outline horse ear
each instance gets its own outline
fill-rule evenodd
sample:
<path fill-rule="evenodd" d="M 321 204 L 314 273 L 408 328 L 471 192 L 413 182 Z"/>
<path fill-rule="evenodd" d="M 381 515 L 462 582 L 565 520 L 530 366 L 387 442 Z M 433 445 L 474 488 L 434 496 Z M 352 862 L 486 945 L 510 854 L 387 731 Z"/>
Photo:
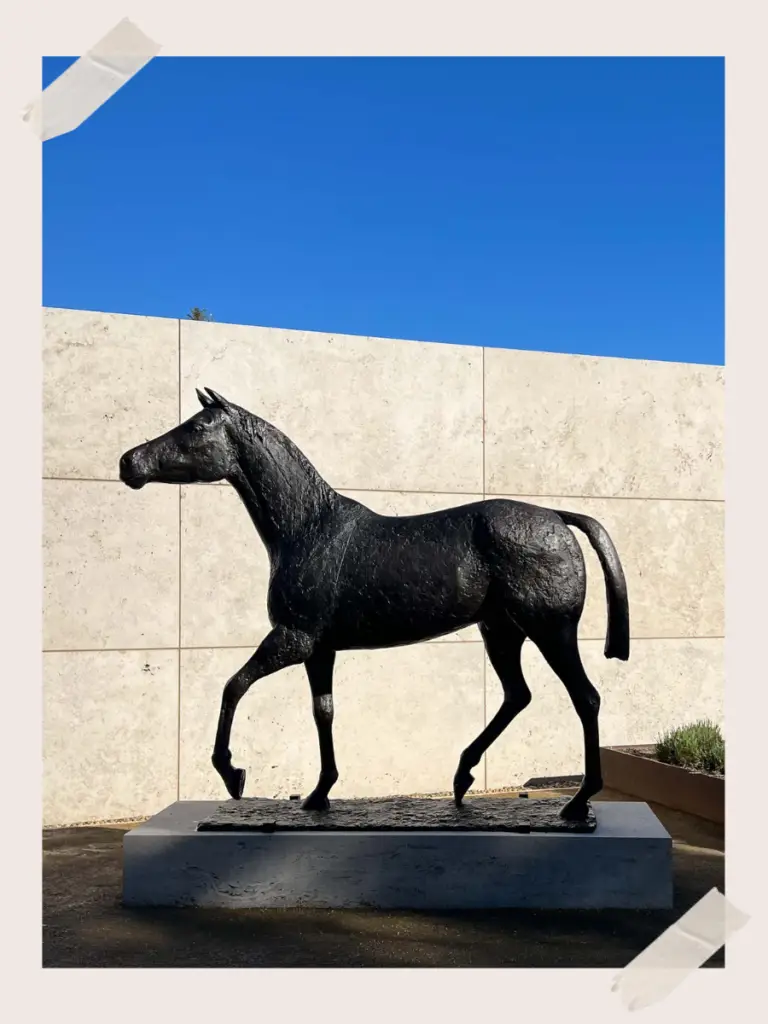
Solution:
<path fill-rule="evenodd" d="M 211 404 L 215 405 L 225 411 L 229 410 L 229 403 L 221 395 L 209 388 L 205 388 L 205 390 L 212 400 Z"/>
<path fill-rule="evenodd" d="M 196 393 L 201 405 L 205 408 L 209 407 L 213 404 L 213 400 L 205 394 L 196 388 Z"/>

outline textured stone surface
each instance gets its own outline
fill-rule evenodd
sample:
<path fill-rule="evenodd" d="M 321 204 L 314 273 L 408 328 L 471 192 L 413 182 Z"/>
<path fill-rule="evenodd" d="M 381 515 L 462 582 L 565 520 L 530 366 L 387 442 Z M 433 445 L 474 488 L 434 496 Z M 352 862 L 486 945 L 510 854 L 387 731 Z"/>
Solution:
<path fill-rule="evenodd" d="M 267 589 L 269 577 L 269 562 L 266 551 L 243 505 L 234 489 L 228 485 L 204 485 L 181 488 L 181 646 L 199 648 L 221 646 L 256 647 L 271 629 L 267 613 Z"/>
<path fill-rule="evenodd" d="M 391 650 L 344 652 L 337 659 L 334 681 L 335 714 L 334 739 L 340 778 L 333 790 L 334 797 L 362 797 L 449 791 L 461 751 L 483 729 L 483 645 L 478 643 L 429 643 Z M 289 668 L 254 685 L 239 706 L 232 734 L 233 763 L 248 770 L 245 796 L 288 797 L 291 793 L 309 793 L 315 786 L 319 770 L 319 751 L 308 681 L 303 668 Z M 229 677 L 252 655 L 252 649 L 184 650 L 181 654 L 181 799 L 226 799 L 226 792 L 210 761 L 223 687 Z M 484 779 L 482 762 L 474 772 L 481 787 Z"/>
<path fill-rule="evenodd" d="M 44 528 L 43 549 L 44 576 L 43 647 L 49 650 L 107 649 L 176 647 L 178 643 L 179 531 L 179 497 L 176 487 L 148 488 L 136 496 L 117 482 L 44 481 Z"/>
<path fill-rule="evenodd" d="M 672 906 L 672 845 L 670 836 L 645 803 L 594 802 L 597 825 L 593 832 L 488 832 L 451 829 L 403 833 L 391 831 L 217 832 L 195 830 L 217 805 L 206 802 L 180 802 L 124 835 L 123 901 L 131 906 L 270 907 L 364 907 L 412 909 L 565 908 L 663 908 Z"/>
<path fill-rule="evenodd" d="M 482 489 L 483 432 L 482 421 L 482 350 L 478 348 L 220 324 L 181 321 L 181 406 L 185 417 L 196 411 L 195 386 L 207 385 L 269 421 L 288 434 L 330 484 L 338 489 L 360 488 L 476 492 Z"/>
<path fill-rule="evenodd" d="M 595 558 L 586 547 L 590 585 L 581 635 L 597 637 L 582 647 L 589 671 L 602 695 L 601 738 L 604 743 L 645 742 L 661 727 L 702 714 L 722 716 L 722 641 L 695 638 L 722 633 L 722 506 L 684 500 L 647 502 L 638 498 L 722 498 L 722 368 L 486 350 L 487 488 L 502 494 L 561 495 L 532 499 L 598 515 L 615 537 L 629 580 L 633 633 L 668 640 L 635 639 L 628 667 L 602 659 L 605 604 Z M 176 425 L 179 399 L 178 321 L 50 308 L 44 311 L 44 474 L 76 479 L 46 483 L 44 646 L 49 649 L 176 647 L 179 632 L 178 493 L 157 486 L 130 496 L 117 485 L 80 482 L 85 477 L 117 479 L 117 458 L 129 443 Z M 273 415 L 342 486 L 415 488 L 413 493 L 350 492 L 381 512 L 426 511 L 434 500 L 444 507 L 472 499 L 482 486 L 480 350 L 373 339 L 328 340 L 328 336 L 209 324 L 181 325 L 188 343 L 183 361 L 182 415 L 195 410 L 194 385 L 239 389 L 241 377 L 265 416 Z M 480 727 L 497 709 L 502 689 L 489 665 L 484 696 L 482 646 L 469 642 L 477 656 L 436 657 L 427 652 L 450 645 L 440 640 L 405 651 L 339 658 L 337 729 L 341 780 L 333 795 L 361 796 L 448 790 L 458 754 Z M 245 515 L 238 526 L 203 488 L 187 489 L 182 553 L 182 646 L 244 645 L 239 649 L 184 651 L 186 708 L 182 705 L 182 795 L 223 797 L 209 761 L 222 685 L 266 632 L 258 572 L 263 553 L 256 538 L 241 572 L 227 548 L 229 530 L 252 530 Z M 305 674 L 295 668 L 260 683 L 242 703 L 233 742 L 248 773 L 247 792 L 271 797 L 310 791 L 317 778 L 317 744 Z M 534 775 L 575 774 L 583 770 L 580 728 L 566 693 L 529 644 L 524 655 L 534 701 L 490 750 L 487 786 L 515 785 Z M 132 762 L 124 751 L 126 774 L 136 773 L 118 800 L 130 815 L 154 808 L 144 769 L 155 758 L 151 728 Z M 69 795 L 56 779 L 65 747 L 56 747 L 47 807 L 57 821 L 82 820 L 72 793 L 87 791 L 79 780 Z M 72 745 L 72 762 L 101 763 L 101 740 L 83 729 L 69 735 L 61 725 L 62 740 Z M 212 517 L 221 524 L 212 558 L 195 531 Z M 392 413 L 392 387 L 404 395 L 392 433 L 381 435 L 379 419 Z M 403 722 L 409 730 L 404 750 L 386 739 Z M 633 495 L 631 500 L 568 498 L 583 493 Z M 158 793 L 176 784 L 175 768 L 169 780 L 156 779 Z M 351 417 L 361 425 L 356 437 L 344 437 Z M 485 765 L 476 768 L 476 791 L 486 783 Z M 452 639 L 477 639 L 472 628 Z M 256 580 L 250 597 L 246 594 L 248 573 Z M 102 686 L 100 667 L 88 668 Z"/>
<path fill-rule="evenodd" d="M 124 651 L 44 653 L 43 658 L 43 821 L 48 826 L 93 820 L 105 820 L 149 815 L 176 798 L 178 743 L 178 651 Z"/>
<path fill-rule="evenodd" d="M 611 497 L 724 499 L 724 376 L 723 367 L 497 349 L 485 351 L 486 489 L 492 493 L 540 495 L 551 494 Z"/>
<path fill-rule="evenodd" d="M 567 821 L 558 814 L 568 799 L 488 798 L 468 800 L 458 809 L 451 800 L 435 799 L 394 798 L 373 800 L 332 800 L 328 812 L 305 812 L 297 800 L 279 801 L 259 799 L 248 799 L 223 803 L 215 812 L 197 825 L 198 831 L 356 831 L 469 831 L 526 833 L 531 832 L 592 832 L 597 824 L 593 810 L 585 821 Z"/>
<path fill-rule="evenodd" d="M 44 476 L 118 480 L 118 457 L 134 439 L 137 427 L 149 437 L 171 428 L 178 420 L 178 320 L 64 309 L 48 308 L 43 311 L 43 336 Z"/>

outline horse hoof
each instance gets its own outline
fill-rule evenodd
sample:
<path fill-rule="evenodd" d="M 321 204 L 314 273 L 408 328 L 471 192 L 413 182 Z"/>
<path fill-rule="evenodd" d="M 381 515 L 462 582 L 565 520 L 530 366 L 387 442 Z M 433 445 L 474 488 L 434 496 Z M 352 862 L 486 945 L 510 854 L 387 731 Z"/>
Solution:
<path fill-rule="evenodd" d="M 454 800 L 457 807 L 461 806 L 462 800 L 474 781 L 474 776 L 468 771 L 460 771 L 455 774 L 453 787 L 454 795 Z"/>
<path fill-rule="evenodd" d="M 330 803 L 327 796 L 317 795 L 313 793 L 308 796 L 302 803 L 302 809 L 313 811 L 326 811 L 330 809 Z"/>
<path fill-rule="evenodd" d="M 246 773 L 244 769 L 232 769 L 228 776 L 224 779 L 227 790 L 231 798 L 238 800 L 242 798 L 245 783 Z"/>
<path fill-rule="evenodd" d="M 566 820 L 577 821 L 583 821 L 587 819 L 589 810 L 589 806 L 588 801 L 578 800 L 575 797 L 560 810 L 560 817 Z"/>

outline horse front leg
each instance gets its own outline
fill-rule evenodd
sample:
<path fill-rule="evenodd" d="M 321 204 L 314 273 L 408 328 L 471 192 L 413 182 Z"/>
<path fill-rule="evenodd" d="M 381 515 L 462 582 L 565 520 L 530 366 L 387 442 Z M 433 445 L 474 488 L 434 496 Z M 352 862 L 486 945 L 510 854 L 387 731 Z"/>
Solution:
<path fill-rule="evenodd" d="M 328 798 L 329 791 L 338 779 L 338 772 L 336 767 L 332 733 L 332 727 L 334 714 L 332 690 L 332 679 L 335 660 L 335 650 L 319 650 L 310 657 L 305 664 L 313 699 L 313 714 L 318 734 L 321 764 L 320 776 L 316 787 L 303 803 L 303 808 L 309 810 L 327 810 L 330 806 Z"/>
<path fill-rule="evenodd" d="M 306 662 L 312 652 L 314 641 L 309 635 L 277 626 L 267 636 L 251 658 L 227 683 L 224 688 L 212 759 L 213 765 L 222 778 L 229 794 L 234 799 L 241 799 L 243 792 L 246 774 L 244 769 L 233 768 L 229 746 L 234 715 L 239 702 L 254 682 L 287 667 Z"/>

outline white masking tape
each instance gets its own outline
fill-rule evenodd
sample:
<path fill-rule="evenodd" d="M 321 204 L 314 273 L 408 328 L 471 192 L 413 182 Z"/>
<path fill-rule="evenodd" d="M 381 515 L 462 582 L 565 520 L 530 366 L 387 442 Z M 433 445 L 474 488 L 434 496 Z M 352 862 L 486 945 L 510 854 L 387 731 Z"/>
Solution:
<path fill-rule="evenodd" d="M 611 991 L 618 992 L 626 1008 L 630 1010 L 642 1009 L 665 998 L 693 971 L 698 968 L 726 943 L 731 936 L 748 922 L 749 916 L 734 908 L 717 889 L 713 889 L 664 932 L 629 964 L 615 979 Z"/>
<path fill-rule="evenodd" d="M 72 131 L 88 118 L 159 52 L 161 47 L 138 29 L 127 17 L 120 22 L 92 48 L 82 56 L 44 90 L 37 99 L 26 107 L 22 116 L 39 138 L 44 141 Z"/>

